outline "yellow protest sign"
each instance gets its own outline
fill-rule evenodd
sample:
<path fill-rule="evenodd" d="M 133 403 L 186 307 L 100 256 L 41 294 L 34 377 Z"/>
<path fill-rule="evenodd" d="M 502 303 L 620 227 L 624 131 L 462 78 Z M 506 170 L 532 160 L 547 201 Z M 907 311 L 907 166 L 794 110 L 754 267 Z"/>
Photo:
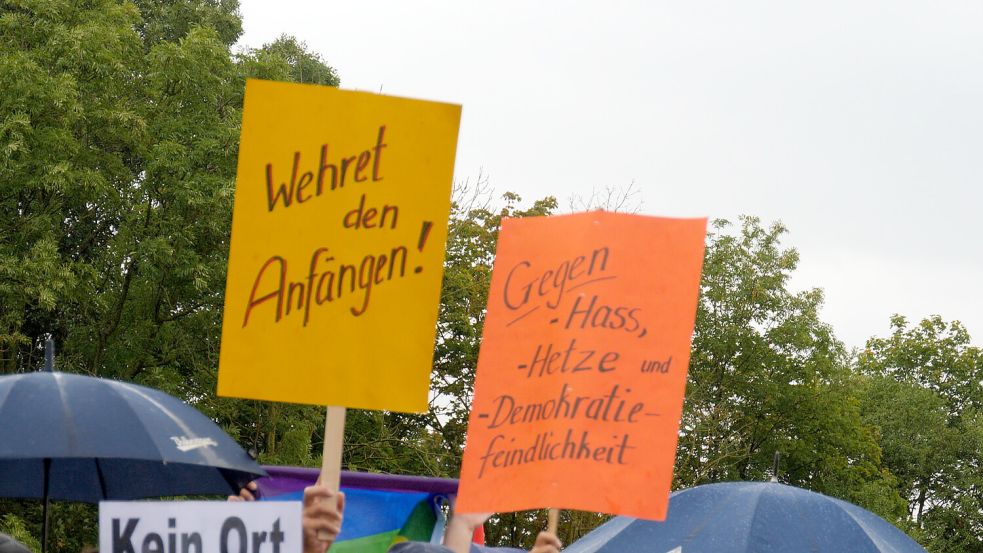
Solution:
<path fill-rule="evenodd" d="M 426 411 L 444 255 L 460 106 L 307 85 L 251 80 L 246 85 L 225 302 L 218 389 L 220 395 L 269 400 L 412 412 Z"/>

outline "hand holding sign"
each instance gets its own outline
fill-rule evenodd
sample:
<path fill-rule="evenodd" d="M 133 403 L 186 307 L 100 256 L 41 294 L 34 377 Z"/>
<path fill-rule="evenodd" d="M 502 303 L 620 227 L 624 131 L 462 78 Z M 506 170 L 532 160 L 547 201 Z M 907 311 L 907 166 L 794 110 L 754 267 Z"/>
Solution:
<path fill-rule="evenodd" d="M 302 520 L 304 548 L 304 553 L 323 553 L 334 543 L 341 531 L 345 501 L 344 493 L 325 486 L 318 485 L 309 487 L 304 490 Z"/>
<path fill-rule="evenodd" d="M 493 273 L 462 471 L 458 509 L 465 512 L 519 510 L 542 507 L 570 508 L 657 519 L 665 517 L 695 315 L 706 221 L 655 218 L 596 212 L 569 216 L 504 220 Z"/>
<path fill-rule="evenodd" d="M 336 540 L 342 529 L 343 516 L 345 504 L 345 496 L 343 492 L 335 491 L 330 487 L 318 484 L 304 488 L 301 517 L 303 540 L 303 553 L 324 553 Z M 228 496 L 228 502 L 250 502 L 256 500 L 257 492 L 257 486 L 255 482 L 250 482 L 247 486 L 241 489 L 239 494 Z"/>

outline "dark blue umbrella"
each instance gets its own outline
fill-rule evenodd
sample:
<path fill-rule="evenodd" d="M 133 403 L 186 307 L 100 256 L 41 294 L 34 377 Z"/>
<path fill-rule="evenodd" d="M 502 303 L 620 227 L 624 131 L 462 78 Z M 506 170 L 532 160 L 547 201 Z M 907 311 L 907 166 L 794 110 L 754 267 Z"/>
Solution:
<path fill-rule="evenodd" d="M 86 502 L 97 502 L 104 499 L 131 499 L 159 496 L 235 493 L 251 480 L 265 473 L 241 447 L 208 418 L 182 401 L 157 390 L 117 381 L 59 372 L 37 372 L 0 376 L 0 497 L 39 498 Z"/>
<path fill-rule="evenodd" d="M 799 488 L 768 482 L 731 482 L 704 485 L 675 492 L 670 496 L 667 520 L 659 522 L 617 516 L 569 546 L 564 553 L 610 553 L 621 552 L 684 553 L 711 552 L 720 553 L 784 553 L 795 552 L 840 553 L 925 553 L 924 549 L 899 529 L 871 512 L 850 503 Z"/>

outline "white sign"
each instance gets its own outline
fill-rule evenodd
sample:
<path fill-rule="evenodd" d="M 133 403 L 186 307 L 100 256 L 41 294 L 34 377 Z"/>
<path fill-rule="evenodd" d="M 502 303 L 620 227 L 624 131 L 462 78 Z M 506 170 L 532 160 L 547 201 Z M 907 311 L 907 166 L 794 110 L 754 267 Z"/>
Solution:
<path fill-rule="evenodd" d="M 244 502 L 208 501 L 105 501 L 99 503 L 100 552 L 105 553 L 299 553 L 302 549 L 301 502 L 295 501 Z"/>

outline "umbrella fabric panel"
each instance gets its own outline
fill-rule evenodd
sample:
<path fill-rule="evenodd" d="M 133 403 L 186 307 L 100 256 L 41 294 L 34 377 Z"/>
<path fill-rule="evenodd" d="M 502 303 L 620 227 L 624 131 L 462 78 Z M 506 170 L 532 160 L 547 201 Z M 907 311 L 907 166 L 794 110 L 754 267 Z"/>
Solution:
<path fill-rule="evenodd" d="M 833 501 L 840 503 L 844 511 L 854 518 L 861 527 L 865 529 L 874 544 L 878 547 L 878 551 L 919 552 L 925 551 L 916 541 L 885 520 L 871 512 L 845 501 L 834 499 Z"/>
<path fill-rule="evenodd" d="M 924 553 L 924 549 L 897 528 L 870 512 L 849 503 L 802 489 L 775 483 L 732 482 L 699 486 L 671 494 L 666 522 L 657 522 L 616 516 L 567 548 L 565 553 L 610 553 L 627 551 L 656 553 L 708 551 L 719 553 L 775 553 L 793 551 L 872 553 Z"/>
<path fill-rule="evenodd" d="M 798 550 L 805 546 L 811 551 L 834 551 L 844 547 L 855 553 L 874 553 L 878 551 L 851 518 L 824 496 L 817 494 L 799 494 L 797 488 L 779 485 L 738 482 L 734 483 L 706 485 L 678 492 L 671 497 L 669 515 L 665 524 L 659 525 L 638 521 L 639 525 L 644 525 L 648 539 L 659 537 L 686 549 L 729 551 L 781 552 Z M 826 524 L 839 530 L 835 534 L 822 530 Z"/>
<path fill-rule="evenodd" d="M 157 390 L 116 381 L 64 373 L 42 372 L 0 376 L 0 497 L 44 498 L 44 483 L 48 481 L 48 498 L 55 499 L 94 502 L 103 499 L 132 499 L 158 496 L 230 494 L 265 472 L 229 437 L 207 417 L 178 399 Z"/>
<path fill-rule="evenodd" d="M 670 498 L 667 520 L 663 522 L 646 521 L 625 517 L 617 517 L 599 528 L 603 528 L 609 524 L 618 529 L 604 542 L 598 542 L 595 549 L 579 549 L 580 540 L 575 544 L 577 553 L 600 551 L 645 551 L 652 550 L 649 545 L 655 543 L 668 545 L 665 551 L 683 545 L 683 552 L 690 548 L 699 551 L 731 551 L 730 547 L 746 542 L 752 528 L 753 508 L 758 502 L 760 493 L 742 496 L 730 493 L 727 489 L 713 486 L 702 486 L 674 493 Z"/>
<path fill-rule="evenodd" d="M 0 459 L 31 458 L 119 458 L 205 465 L 233 469 L 258 468 L 241 448 L 209 419 L 193 408 L 160 391 L 115 381 L 62 373 L 30 373 L 0 378 Z"/>
<path fill-rule="evenodd" d="M 254 473 L 225 469 L 202 471 L 199 464 L 185 464 L 148 462 L 135 462 L 119 459 L 98 460 L 104 474 L 126 474 L 126 478 L 120 477 L 107 479 L 107 494 L 109 498 L 120 499 L 133 499 L 164 495 L 228 495 L 228 489 L 239 490 L 258 476 Z M 167 482 L 166 494 L 161 492 L 161 482 Z"/>
<path fill-rule="evenodd" d="M 177 464 L 162 464 L 158 462 L 88 458 L 84 459 L 51 459 L 49 475 L 49 499 L 94 503 L 106 499 L 124 500 L 161 496 L 196 495 L 228 495 L 230 491 L 239 489 L 255 478 L 255 474 L 227 469 L 203 470 L 200 465 Z M 43 460 L 39 459 L 0 460 L 0 497 L 43 498 Z"/>
<path fill-rule="evenodd" d="M 850 551 L 858 553 L 876 553 L 880 551 L 855 520 L 843 511 L 840 505 L 832 501 L 829 497 L 813 493 L 802 493 L 796 488 L 778 485 L 764 485 L 760 486 L 754 485 L 761 490 L 760 499 L 747 540 L 747 551 L 789 551 L 808 547 L 807 551 Z M 739 491 L 735 489 L 734 495 L 740 495 Z"/>
<path fill-rule="evenodd" d="M 31 373 L 4 378 L 3 384 L 10 388 L 0 408 L 0 458 L 22 458 L 89 457 L 97 455 L 103 457 L 150 458 L 159 454 L 156 445 L 144 432 L 140 421 L 126 402 L 105 381 L 60 373 Z"/>
<path fill-rule="evenodd" d="M 160 458 L 168 462 L 200 464 L 211 466 L 234 467 L 253 462 L 238 445 L 209 419 L 193 408 L 158 390 L 115 382 L 112 384 L 122 399 L 130 406 L 144 428 L 157 430 L 146 434 L 153 439 Z M 239 455 L 230 457 L 231 452 Z M 145 408 L 149 404 L 154 408 Z"/>
<path fill-rule="evenodd" d="M 574 551 L 580 553 L 594 553 L 607 544 L 612 541 L 630 525 L 637 520 L 629 517 L 618 516 L 601 525 L 582 537 L 563 551 Z"/>

